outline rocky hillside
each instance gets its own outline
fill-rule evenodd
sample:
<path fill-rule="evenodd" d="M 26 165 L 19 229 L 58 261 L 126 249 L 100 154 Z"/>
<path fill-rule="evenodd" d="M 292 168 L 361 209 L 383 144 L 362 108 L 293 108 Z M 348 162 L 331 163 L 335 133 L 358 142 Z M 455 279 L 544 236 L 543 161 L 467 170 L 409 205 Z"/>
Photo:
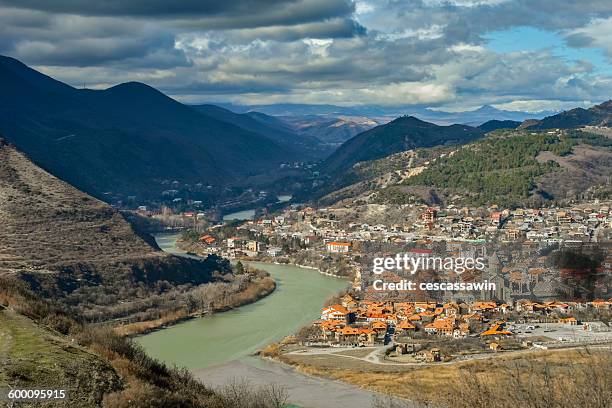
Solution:
<path fill-rule="evenodd" d="M 148 299 L 166 292 L 211 281 L 213 271 L 229 273 L 229 265 L 218 258 L 210 258 L 205 263 L 166 255 L 137 234 L 121 214 L 106 204 L 81 192 L 38 167 L 5 141 L 0 141 L 0 275 L 14 275 L 27 282 L 34 291 L 46 298 L 56 299 L 66 306 L 78 309 L 90 318 L 105 319 L 130 315 L 150 306 Z"/>
<path fill-rule="evenodd" d="M 289 116 L 283 117 L 283 120 L 291 124 L 296 132 L 320 141 L 333 149 L 358 134 L 366 131 L 378 125 L 376 121 L 366 117 L 350 116 L 343 116 L 335 117 L 327 116 L 307 115 L 305 116 Z"/>

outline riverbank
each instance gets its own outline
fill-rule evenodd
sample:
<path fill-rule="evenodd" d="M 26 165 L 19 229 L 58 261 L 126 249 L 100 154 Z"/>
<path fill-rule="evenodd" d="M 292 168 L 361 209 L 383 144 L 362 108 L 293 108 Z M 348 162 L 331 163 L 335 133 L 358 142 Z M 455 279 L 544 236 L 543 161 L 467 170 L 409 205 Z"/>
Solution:
<path fill-rule="evenodd" d="M 115 332 L 122 336 L 131 336 L 147 334 L 191 319 L 204 317 L 233 310 L 239 307 L 251 304 L 273 293 L 276 288 L 276 283 L 273 278 L 267 276 L 250 283 L 245 289 L 232 295 L 223 305 L 214 306 L 210 308 L 205 312 L 201 311 L 190 312 L 186 309 L 182 309 L 163 315 L 157 319 L 128 323 L 119 324 L 114 327 Z"/>
<path fill-rule="evenodd" d="M 298 257 L 287 255 L 280 257 L 274 257 L 261 253 L 256 256 L 244 256 L 232 258 L 237 261 L 248 262 L 258 262 L 282 265 L 291 265 L 306 269 L 315 270 L 319 273 L 326 276 L 342 279 L 349 280 L 353 279 L 353 276 L 349 274 L 339 274 L 339 269 L 320 262 L 320 257 Z M 208 252 L 209 247 L 198 242 L 191 242 L 185 241 L 179 238 L 177 241 L 177 248 L 187 253 L 194 254 L 198 256 L 206 256 L 210 253 Z"/>
<path fill-rule="evenodd" d="M 234 361 L 220 365 L 212 366 L 205 369 L 195 371 L 194 376 L 204 384 L 214 389 L 222 388 L 233 380 L 240 379 L 247 379 L 252 386 L 260 386 L 268 384 L 275 384 L 288 392 L 290 403 L 303 407 L 332 408 L 372 408 L 374 400 L 386 400 L 384 395 L 372 392 L 340 381 L 336 381 L 297 372 L 293 367 L 274 361 L 263 359 L 250 358 L 243 361 Z M 405 405 L 406 408 L 411 405 Z"/>
<path fill-rule="evenodd" d="M 285 262 L 278 261 L 278 258 L 269 257 L 265 256 L 259 257 L 242 257 L 237 259 L 244 262 L 257 262 L 268 263 L 278 265 L 290 265 L 305 269 L 313 270 L 325 276 L 331 277 L 344 280 L 349 280 L 350 276 L 340 275 L 331 272 L 325 271 L 316 266 L 305 264 L 300 264 L 296 259 L 294 263 L 291 259 L 285 259 Z"/>
<path fill-rule="evenodd" d="M 226 312 L 189 320 L 136 338 L 150 355 L 172 365 L 184 366 L 193 370 L 248 357 L 270 344 L 296 332 L 302 327 L 310 324 L 319 317 L 322 305 L 330 298 L 346 287 L 345 281 L 315 273 L 311 270 L 285 265 L 250 263 L 253 268 L 267 271 L 276 283 L 276 289 L 269 295 L 256 302 Z"/>

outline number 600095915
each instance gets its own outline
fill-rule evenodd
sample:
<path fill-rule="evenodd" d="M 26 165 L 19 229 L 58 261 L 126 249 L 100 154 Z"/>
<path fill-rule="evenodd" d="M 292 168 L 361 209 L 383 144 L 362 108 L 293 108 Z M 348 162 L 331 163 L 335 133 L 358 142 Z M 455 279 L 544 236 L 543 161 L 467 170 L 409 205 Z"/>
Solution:
<path fill-rule="evenodd" d="M 61 389 L 12 389 L 4 388 L 0 390 L 0 400 L 18 401 L 31 400 L 65 400 L 68 396 L 67 390 Z"/>

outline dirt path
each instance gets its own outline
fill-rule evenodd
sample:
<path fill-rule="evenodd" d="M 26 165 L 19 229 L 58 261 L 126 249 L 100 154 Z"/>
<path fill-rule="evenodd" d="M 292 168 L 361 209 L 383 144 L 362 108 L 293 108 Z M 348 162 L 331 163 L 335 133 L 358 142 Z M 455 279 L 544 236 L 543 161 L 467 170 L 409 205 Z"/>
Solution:
<path fill-rule="evenodd" d="M 466 361 L 496 358 L 501 355 L 505 356 L 540 352 L 544 349 L 534 348 L 525 350 L 511 351 L 507 351 L 499 353 L 483 353 L 459 356 L 455 356 L 453 360 L 446 362 L 427 363 L 419 362 L 402 362 L 380 359 L 384 349 L 383 347 L 376 347 L 368 354 L 362 357 L 343 354 L 338 354 L 344 351 L 352 349 L 313 349 L 305 351 L 297 351 L 286 353 L 287 355 L 304 356 L 315 356 L 328 355 L 358 360 L 371 364 L 385 366 L 395 366 L 418 367 L 432 366 L 451 365 Z M 608 348 L 612 347 L 612 342 L 605 344 L 591 344 L 579 345 L 566 343 L 564 347 L 546 349 L 549 351 L 557 351 L 588 348 Z"/>

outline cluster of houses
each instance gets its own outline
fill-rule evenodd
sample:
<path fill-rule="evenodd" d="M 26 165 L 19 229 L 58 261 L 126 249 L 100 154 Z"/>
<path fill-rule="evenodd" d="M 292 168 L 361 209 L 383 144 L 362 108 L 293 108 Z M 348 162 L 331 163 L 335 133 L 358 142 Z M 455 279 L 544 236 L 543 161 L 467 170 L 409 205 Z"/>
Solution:
<path fill-rule="evenodd" d="M 475 280 L 494 282 L 497 288 L 494 293 L 476 293 L 464 295 L 464 301 L 486 300 L 513 301 L 526 298 L 549 300 L 561 297 L 569 299 L 581 296 L 576 291 L 576 285 L 568 284 L 562 274 L 571 275 L 572 271 L 555 269 L 547 257 L 541 255 L 542 249 L 555 245 L 560 248 L 572 248 L 601 253 L 603 257 L 594 286 L 594 297 L 610 297 L 612 273 L 612 246 L 608 245 L 612 228 L 612 213 L 609 201 L 577 204 L 571 208 L 513 209 L 456 207 L 451 205 L 445 208 L 409 204 L 401 207 L 401 220 L 392 224 L 355 223 L 355 209 L 350 207 L 316 208 L 295 205 L 287 208 L 278 214 L 244 222 L 235 229 L 232 236 L 222 236 L 217 233 L 218 224 L 209 228 L 200 236 L 201 253 L 213 253 L 230 258 L 272 259 L 285 257 L 288 261 L 320 268 L 329 260 L 342 259 L 343 273 L 354 277 L 353 288 L 364 291 L 371 283 L 368 279 L 371 266 L 363 260 L 379 254 L 380 248 L 388 253 L 416 250 L 427 251 L 433 255 L 460 257 L 485 257 L 487 261 L 486 271 Z M 439 300 L 450 301 L 454 299 L 454 293 L 442 293 Z M 490 245 L 504 245 L 504 250 L 485 248 Z M 458 276 L 449 276 L 447 280 L 459 280 Z M 337 274 L 333 267 L 325 273 Z M 375 210 L 385 212 L 384 206 Z M 198 214 L 186 214 L 198 218 Z"/>
<path fill-rule="evenodd" d="M 315 209 L 311 207 L 291 206 L 278 215 L 247 221 L 238 228 L 237 234 L 240 238 L 233 237 L 225 240 L 207 242 L 209 252 L 215 252 L 227 257 L 254 256 L 284 256 L 283 243 L 290 241 L 298 241 L 302 247 L 332 254 L 347 254 L 354 250 L 356 243 L 369 242 L 397 243 L 440 242 L 480 243 L 493 242 L 525 242 L 539 244 L 551 244 L 555 243 L 568 245 L 595 242 L 602 239 L 602 234 L 612 229 L 612 213 L 609 201 L 577 205 L 571 208 L 515 209 L 500 209 L 496 206 L 485 208 L 458 207 L 451 205 L 444 208 L 410 204 L 402 207 L 402 220 L 389 225 L 383 224 L 356 223 L 349 220 L 356 210 L 348 207 Z M 202 220 L 203 213 L 188 211 L 179 215 L 185 225 L 189 225 L 190 220 Z"/>
<path fill-rule="evenodd" d="M 536 242 L 560 243 L 567 242 L 590 242 L 597 239 L 597 232 L 604 228 L 612 228 L 612 214 L 609 202 L 596 202 L 591 204 L 581 204 L 571 208 L 515 209 L 500 209 L 496 206 L 485 208 L 458 207 L 451 205 L 445 208 L 416 205 L 406 205 L 404 221 L 389 225 L 347 222 L 342 221 L 355 211 L 351 208 L 322 208 L 318 209 L 293 207 L 286 210 L 281 216 L 266 218 L 248 223 L 249 227 L 266 236 L 278 235 L 295 237 L 304 240 L 315 237 L 327 243 L 334 242 L 349 242 L 371 240 L 386 242 L 413 242 L 424 239 L 435 241 L 464 240 L 484 242 L 491 239 L 511 241 L 519 241 L 528 240 Z M 341 250 L 338 246 L 326 248 L 331 252 Z"/>
<path fill-rule="evenodd" d="M 512 321 L 519 318 L 525 321 L 538 321 L 545 317 L 564 324 L 575 325 L 578 321 L 571 315 L 574 311 L 586 309 L 607 310 L 612 309 L 612 301 L 599 300 L 585 303 L 555 301 L 540 303 L 522 299 L 514 304 L 499 303 L 492 301 L 476 301 L 468 303 L 406 302 L 379 302 L 359 299 L 351 294 L 347 294 L 342 297 L 339 303 L 322 308 L 320 319 L 312 323 L 319 329 L 306 341 L 310 345 L 337 346 L 371 346 L 405 338 L 411 338 L 419 335 L 448 337 L 458 339 L 470 336 L 477 337 L 496 343 L 500 338 L 514 336 Z"/>

